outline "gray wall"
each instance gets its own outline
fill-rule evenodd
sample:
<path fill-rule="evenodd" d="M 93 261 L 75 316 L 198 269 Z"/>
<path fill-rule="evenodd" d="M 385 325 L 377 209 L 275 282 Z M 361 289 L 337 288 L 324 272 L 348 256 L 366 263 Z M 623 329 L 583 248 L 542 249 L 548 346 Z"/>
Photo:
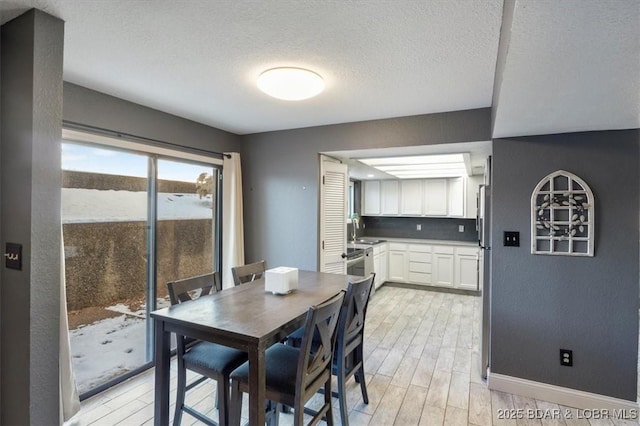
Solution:
<path fill-rule="evenodd" d="M 581 133 L 495 140 L 493 145 L 492 310 L 491 372 L 498 373 L 634 401 L 637 395 L 639 256 L 639 152 L 640 130 Z M 594 258 L 536 255 L 530 254 L 530 196 L 535 185 L 548 174 L 559 169 L 569 171 L 584 179 L 593 191 L 595 200 L 595 254 Z M 521 247 L 502 247 L 502 231 L 520 231 Z M 559 361 L 559 348 L 573 350 L 574 367 L 561 367 Z"/>
<path fill-rule="evenodd" d="M 325 126 L 242 136 L 242 157 L 244 197 L 245 241 L 245 253 L 247 262 L 265 258 L 270 266 L 284 265 L 313 270 L 317 269 L 318 249 L 318 186 L 319 166 L 318 153 L 341 150 L 423 145 L 490 140 L 490 108 Z"/>
<path fill-rule="evenodd" d="M 2 26 L 0 55 L 2 98 L 0 108 L 2 126 L 0 130 L 1 190 L 0 234 L 3 248 L 6 241 L 23 243 L 23 272 L 2 268 L 0 300 L 0 395 L 0 424 L 29 424 L 40 425 L 57 423 L 59 409 L 58 384 L 60 251 L 60 147 L 61 123 L 63 119 L 83 124 L 175 143 L 186 147 L 216 151 L 239 151 L 239 136 L 68 83 L 62 82 L 63 22 L 40 11 L 33 10 Z"/>
<path fill-rule="evenodd" d="M 70 83 L 64 81 L 64 120 L 89 126 L 121 132 L 137 136 L 165 141 L 187 147 L 221 152 L 226 151 L 238 153 L 240 137 L 234 134 L 127 101 Z"/>
<path fill-rule="evenodd" d="M 1 108 L 2 116 L 1 151 L 2 197 L 0 219 L 3 248 L 7 241 L 23 244 L 23 266 L 21 271 L 2 268 L 1 309 L 1 401 L 0 423 L 9 425 L 26 424 L 40 425 L 56 423 L 59 411 L 58 363 L 59 351 L 60 255 L 60 144 L 62 109 L 63 22 L 43 12 L 32 10 L 3 25 L 1 35 Z"/>

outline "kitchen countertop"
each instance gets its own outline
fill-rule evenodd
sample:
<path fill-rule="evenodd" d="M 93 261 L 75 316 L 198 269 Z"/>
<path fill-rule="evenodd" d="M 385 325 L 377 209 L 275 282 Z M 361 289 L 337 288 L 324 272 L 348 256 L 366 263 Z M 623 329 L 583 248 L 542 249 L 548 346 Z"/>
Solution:
<path fill-rule="evenodd" d="M 359 238 L 362 240 L 381 240 L 381 244 L 385 242 L 389 242 L 422 244 L 443 245 L 468 246 L 469 247 L 478 247 L 478 242 L 474 241 L 461 241 L 443 240 L 421 239 L 399 238 L 375 237 L 365 237 L 367 236 Z M 375 245 L 362 244 L 357 242 L 348 241 L 347 246 L 354 247 L 374 247 Z"/>

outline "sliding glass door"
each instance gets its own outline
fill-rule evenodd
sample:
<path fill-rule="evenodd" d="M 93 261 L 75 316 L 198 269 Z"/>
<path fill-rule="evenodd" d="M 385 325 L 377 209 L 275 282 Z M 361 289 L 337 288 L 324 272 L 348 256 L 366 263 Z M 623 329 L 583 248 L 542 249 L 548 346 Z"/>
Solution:
<path fill-rule="evenodd" d="M 63 177 L 62 202 L 62 216 L 65 250 L 67 302 L 73 366 L 80 393 L 88 395 L 149 365 L 153 359 L 153 325 L 148 316 L 150 311 L 169 304 L 165 285 L 169 281 L 210 272 L 218 268 L 219 248 L 217 227 L 219 214 L 219 166 L 123 149 L 64 141 L 62 153 Z"/>

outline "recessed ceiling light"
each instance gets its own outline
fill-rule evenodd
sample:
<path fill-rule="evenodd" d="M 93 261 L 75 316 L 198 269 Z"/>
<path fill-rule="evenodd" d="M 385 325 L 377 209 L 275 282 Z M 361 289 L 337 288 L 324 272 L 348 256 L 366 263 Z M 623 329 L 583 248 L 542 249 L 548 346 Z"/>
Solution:
<path fill-rule="evenodd" d="M 470 160 L 470 155 L 467 153 L 459 154 L 446 154 L 414 156 L 359 159 L 359 161 L 397 178 L 402 179 L 435 178 L 448 177 L 467 176 L 471 173 Z"/>
<path fill-rule="evenodd" d="M 372 174 L 367 174 L 368 179 L 369 178 L 373 178 L 375 176 Z"/>
<path fill-rule="evenodd" d="M 323 91 L 325 86 L 322 77 L 316 73 L 307 69 L 291 67 L 281 67 L 270 69 L 265 71 L 258 77 L 257 84 L 258 88 L 265 93 L 278 99 L 292 101 L 302 100 L 310 98 L 317 95 Z"/>

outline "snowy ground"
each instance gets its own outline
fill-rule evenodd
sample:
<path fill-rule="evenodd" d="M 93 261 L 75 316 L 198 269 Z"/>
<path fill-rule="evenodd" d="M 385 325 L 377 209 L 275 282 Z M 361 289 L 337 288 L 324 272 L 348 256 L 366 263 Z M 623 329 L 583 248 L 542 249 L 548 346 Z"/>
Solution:
<path fill-rule="evenodd" d="M 70 331 L 71 352 L 75 378 L 80 393 L 85 392 L 116 377 L 141 366 L 146 363 L 146 325 L 144 308 L 132 312 L 127 305 L 118 304 L 105 309 L 121 313 L 122 315 L 97 321 L 92 324 L 82 326 Z M 157 299 L 157 309 L 170 305 L 168 299 Z"/>

